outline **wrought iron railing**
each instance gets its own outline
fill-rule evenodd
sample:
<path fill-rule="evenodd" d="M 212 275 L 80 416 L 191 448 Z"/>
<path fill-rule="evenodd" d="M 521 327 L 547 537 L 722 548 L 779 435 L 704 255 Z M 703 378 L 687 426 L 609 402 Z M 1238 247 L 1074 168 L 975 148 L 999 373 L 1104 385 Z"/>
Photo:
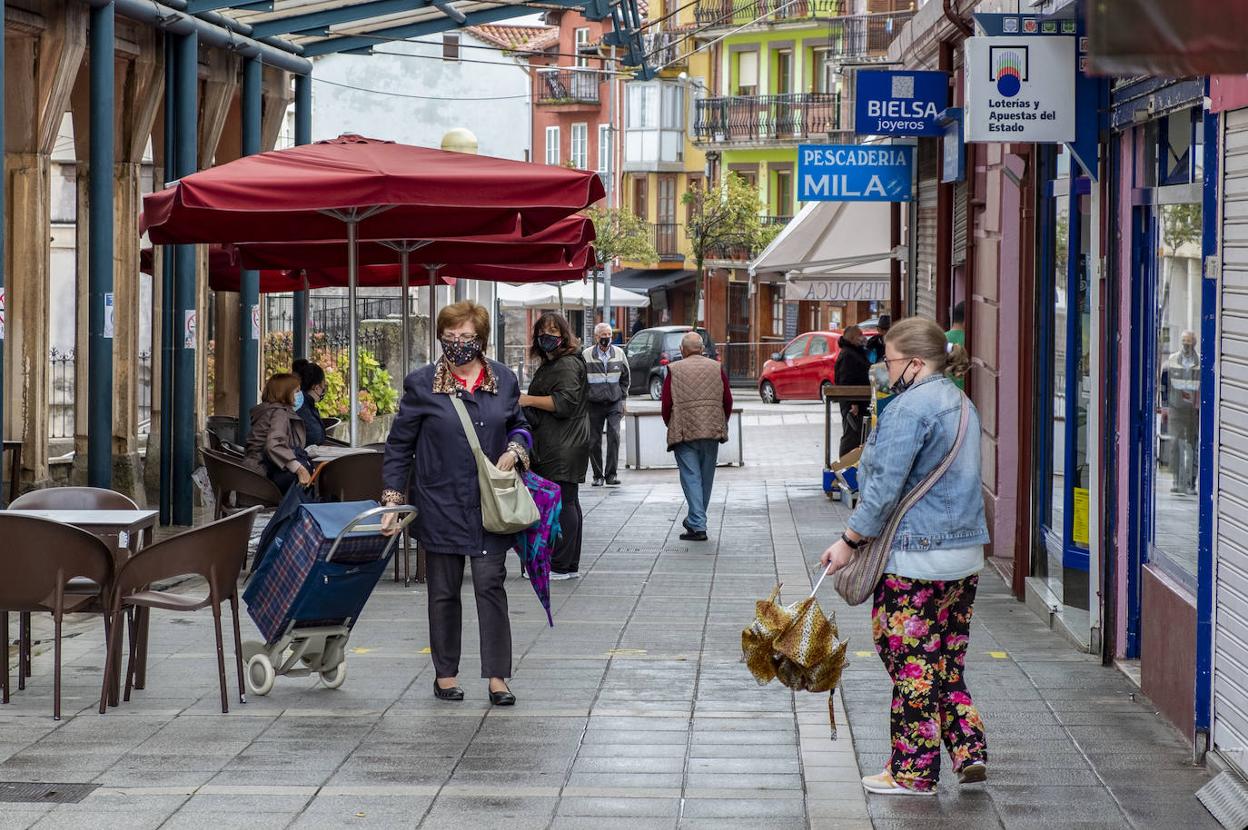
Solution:
<path fill-rule="evenodd" d="M 540 105 L 569 104 L 596 104 L 600 103 L 599 86 L 600 75 L 594 70 L 572 68 L 570 69 L 538 69 L 533 76 L 534 90 L 534 100 Z"/>
<path fill-rule="evenodd" d="M 680 226 L 676 222 L 652 223 L 652 242 L 656 251 L 661 259 L 678 259 L 683 257 L 680 247 Z"/>
<path fill-rule="evenodd" d="M 904 26 L 914 15 L 914 11 L 904 11 L 840 17 L 832 20 L 829 26 L 828 50 L 831 56 L 842 61 L 851 61 L 882 57 Z"/>
<path fill-rule="evenodd" d="M 696 141 L 714 143 L 781 141 L 800 140 L 844 131 L 850 128 L 842 116 L 842 96 L 838 93 L 798 93 L 785 95 L 733 96 L 700 99 L 696 102 L 694 132 Z"/>
<path fill-rule="evenodd" d="M 743 26 L 755 21 L 761 23 L 809 19 L 822 20 L 842 16 L 847 12 L 845 0 L 698 0 L 695 9 L 695 21 L 703 27 L 726 26 Z"/>
<path fill-rule="evenodd" d="M 687 65 L 687 52 L 694 48 L 692 42 L 683 35 L 666 31 L 655 31 L 642 34 L 643 49 L 648 65 L 655 67 L 679 67 Z"/>

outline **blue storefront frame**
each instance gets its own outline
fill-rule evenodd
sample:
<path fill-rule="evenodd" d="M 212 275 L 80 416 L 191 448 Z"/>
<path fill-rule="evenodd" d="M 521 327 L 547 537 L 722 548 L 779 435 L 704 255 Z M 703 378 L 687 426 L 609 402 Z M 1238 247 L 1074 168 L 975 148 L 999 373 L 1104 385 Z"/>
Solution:
<path fill-rule="evenodd" d="M 1087 572 L 1089 568 L 1089 549 L 1074 542 L 1074 476 L 1078 454 L 1079 364 L 1083 357 L 1082 309 L 1087 297 L 1087 274 L 1080 276 L 1079 265 L 1083 243 L 1080 216 L 1080 199 L 1091 194 L 1091 181 L 1086 175 L 1077 175 L 1078 165 L 1071 159 L 1069 186 L 1064 196 L 1068 215 L 1066 260 L 1067 314 L 1065 324 L 1066 351 L 1063 369 L 1067 392 L 1065 396 L 1062 507 L 1062 528 L 1052 528 L 1050 521 L 1052 498 L 1052 465 L 1046 471 L 1038 494 L 1041 536 L 1046 550 L 1060 551 L 1063 568 Z M 1052 430 L 1055 362 L 1056 325 L 1054 268 L 1057 237 L 1054 182 L 1058 180 L 1055 149 L 1051 149 L 1042 160 L 1044 204 L 1040 212 L 1038 285 L 1043 315 L 1037 345 L 1042 358 L 1037 387 L 1037 398 L 1045 409 L 1044 427 L 1039 431 L 1039 457 L 1052 464 L 1055 449 Z"/>

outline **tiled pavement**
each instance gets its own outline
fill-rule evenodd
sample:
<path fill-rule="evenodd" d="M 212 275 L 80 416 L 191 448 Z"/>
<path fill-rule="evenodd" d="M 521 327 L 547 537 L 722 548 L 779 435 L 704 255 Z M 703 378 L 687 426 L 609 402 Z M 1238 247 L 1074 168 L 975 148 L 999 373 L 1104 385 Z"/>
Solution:
<path fill-rule="evenodd" d="M 422 589 L 382 582 L 354 635 L 347 684 L 333 692 L 308 679 L 279 679 L 273 694 L 219 714 L 209 616 L 155 614 L 148 689 L 103 718 L 92 712 L 100 668 L 98 625 L 76 625 L 66 648 L 65 721 L 50 720 L 49 658 L 38 656 L 35 684 L 0 711 L 0 781 L 92 782 L 100 788 L 74 806 L 3 804 L 0 827 L 336 827 L 713 828 L 1023 827 L 1213 827 L 1192 794 L 1205 776 L 1185 763 L 1190 753 L 1119 674 L 1071 651 L 987 574 L 976 609 L 969 680 L 988 721 L 992 783 L 975 791 L 944 782 L 940 799 L 867 800 L 856 782 L 861 772 L 879 770 L 886 752 L 888 683 L 870 647 L 865 610 L 839 608 L 841 631 L 852 639 L 838 742 L 828 741 L 825 698 L 757 685 L 739 662 L 739 635 L 758 599 L 783 580 L 788 601 L 809 590 L 807 569 L 844 518 L 817 488 L 819 428 L 800 415 L 788 423 L 748 425 L 749 467 L 723 472 L 712 515 L 712 543 L 679 542 L 680 494 L 672 472 L 633 473 L 619 490 L 588 489 L 584 579 L 553 585 L 556 626 L 550 629 L 526 582 L 509 580 L 517 660 L 513 685 L 521 704 L 513 709 L 490 709 L 478 673 L 471 599 L 465 605 L 464 704 L 433 700 Z M 820 601 L 838 608 L 827 588 Z"/>

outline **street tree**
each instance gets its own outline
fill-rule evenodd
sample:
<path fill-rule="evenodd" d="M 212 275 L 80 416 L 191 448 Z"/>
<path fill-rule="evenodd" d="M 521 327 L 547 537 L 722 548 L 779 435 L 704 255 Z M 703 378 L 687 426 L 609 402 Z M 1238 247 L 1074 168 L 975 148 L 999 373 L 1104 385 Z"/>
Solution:
<path fill-rule="evenodd" d="M 777 229 L 765 227 L 760 217 L 761 202 L 758 188 L 735 173 L 729 172 L 720 187 L 704 188 L 694 187 L 682 196 L 682 202 L 689 207 L 686 232 L 695 264 L 696 279 L 693 300 L 689 314 L 691 326 L 697 327 L 697 316 L 706 259 L 735 258 L 733 252 L 746 256 L 754 255 L 773 238 Z"/>
<path fill-rule="evenodd" d="M 650 265 L 658 261 L 659 257 L 652 240 L 648 224 L 629 210 L 606 207 L 594 207 L 584 211 L 594 224 L 596 236 L 594 244 L 596 256 L 596 275 L 601 272 L 607 263 L 622 260 Z M 596 282 L 594 288 L 594 305 L 598 304 Z"/>

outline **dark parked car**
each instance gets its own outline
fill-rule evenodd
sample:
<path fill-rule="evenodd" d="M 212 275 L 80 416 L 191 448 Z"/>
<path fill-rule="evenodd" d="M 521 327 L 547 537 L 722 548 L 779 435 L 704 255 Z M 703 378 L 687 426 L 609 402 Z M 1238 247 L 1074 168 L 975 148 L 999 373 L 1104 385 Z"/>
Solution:
<path fill-rule="evenodd" d="M 642 330 L 633 336 L 626 348 L 630 371 L 630 396 L 648 393 L 653 400 L 660 400 L 667 364 L 681 359 L 680 343 L 685 334 L 693 330 L 691 326 L 663 326 Z M 715 345 L 706 330 L 698 329 L 704 344 L 703 354 L 713 359 L 718 359 Z"/>

